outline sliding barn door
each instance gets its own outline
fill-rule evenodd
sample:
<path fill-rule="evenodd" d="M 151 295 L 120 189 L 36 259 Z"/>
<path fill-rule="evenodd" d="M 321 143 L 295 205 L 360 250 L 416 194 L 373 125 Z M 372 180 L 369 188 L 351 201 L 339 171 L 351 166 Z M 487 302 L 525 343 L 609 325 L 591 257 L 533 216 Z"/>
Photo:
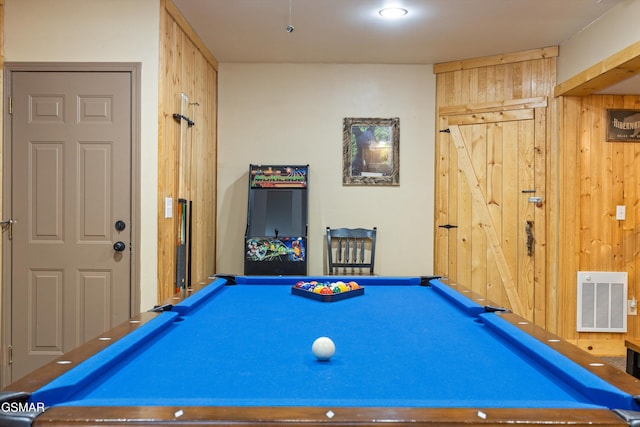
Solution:
<path fill-rule="evenodd" d="M 546 102 L 544 97 L 500 104 L 441 108 L 440 113 L 440 130 L 438 164 L 438 187 L 436 221 L 436 272 L 486 297 L 493 303 L 504 306 L 539 324 L 544 325 L 545 290 L 542 281 L 544 277 L 545 223 L 544 207 L 545 169 L 545 132 Z"/>

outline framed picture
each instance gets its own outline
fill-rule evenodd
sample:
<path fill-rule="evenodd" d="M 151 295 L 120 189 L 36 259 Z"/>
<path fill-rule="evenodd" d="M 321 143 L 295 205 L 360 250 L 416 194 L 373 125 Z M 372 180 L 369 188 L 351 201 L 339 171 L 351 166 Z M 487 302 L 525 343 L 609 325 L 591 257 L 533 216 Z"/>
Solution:
<path fill-rule="evenodd" d="M 618 109 L 607 109 L 606 140 L 610 142 L 640 142 L 640 110 Z"/>
<path fill-rule="evenodd" d="M 378 185 L 395 186 L 399 185 L 399 141 L 400 137 L 399 118 L 345 118 L 343 122 L 343 185 Z"/>

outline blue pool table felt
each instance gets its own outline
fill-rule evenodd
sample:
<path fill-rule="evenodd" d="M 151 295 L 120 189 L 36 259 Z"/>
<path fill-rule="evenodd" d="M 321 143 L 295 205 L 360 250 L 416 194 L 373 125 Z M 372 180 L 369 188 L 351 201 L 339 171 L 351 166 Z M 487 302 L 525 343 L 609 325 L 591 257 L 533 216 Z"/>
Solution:
<path fill-rule="evenodd" d="M 83 406 L 123 405 L 260 406 L 326 406 L 474 407 L 587 408 L 611 407 L 638 410 L 633 399 L 501 319 L 499 313 L 485 313 L 484 309 L 437 281 L 430 286 L 420 286 L 417 280 L 367 282 L 365 295 L 332 303 L 324 303 L 290 294 L 291 281 L 276 285 L 255 280 L 226 287 L 224 279 L 219 279 L 172 310 L 163 314 L 33 394 L 31 400 Z M 328 336 L 335 342 L 336 352 L 329 362 L 317 361 L 311 351 L 311 344 L 318 336 Z M 597 394 L 599 403 L 594 403 L 592 396 Z"/>

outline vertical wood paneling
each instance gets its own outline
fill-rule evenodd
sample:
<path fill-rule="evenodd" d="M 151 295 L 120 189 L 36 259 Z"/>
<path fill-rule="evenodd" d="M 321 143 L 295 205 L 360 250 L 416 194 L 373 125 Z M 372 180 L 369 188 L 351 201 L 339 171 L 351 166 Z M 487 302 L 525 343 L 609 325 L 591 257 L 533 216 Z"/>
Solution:
<path fill-rule="evenodd" d="M 503 144 L 503 158 L 504 162 L 503 173 L 501 180 L 503 186 L 502 223 L 502 228 L 501 243 L 507 263 L 511 266 L 517 266 L 516 252 L 519 245 L 518 237 L 520 229 L 524 226 L 518 220 L 520 216 L 518 210 L 518 200 L 513 197 L 514 194 L 520 194 L 519 147 L 518 122 L 506 122 L 501 124 L 504 140 L 512 142 L 509 144 Z M 521 284 L 518 281 L 518 277 L 514 274 L 512 278 L 515 282 L 517 292 L 524 307 L 527 308 L 526 299 L 526 292 L 522 292 Z M 517 270 L 511 272 L 517 274 Z M 501 285 L 501 281 L 495 285 Z M 514 259 L 509 257 L 514 255 Z"/>
<path fill-rule="evenodd" d="M 558 184 L 561 180 L 560 170 L 562 165 L 559 140 L 560 115 L 561 103 L 555 100 L 549 104 L 545 114 L 539 111 L 537 113 L 541 122 L 544 122 L 545 132 L 539 136 L 545 140 L 536 142 L 536 147 L 545 148 L 546 157 L 545 161 L 546 165 L 544 175 L 547 201 L 545 210 L 537 215 L 543 217 L 543 221 L 547 234 L 547 241 L 542 243 L 546 249 L 546 259 L 543 266 L 536 268 L 541 273 L 537 278 L 540 293 L 546 293 L 546 300 L 541 298 L 539 303 L 545 305 L 541 309 L 548 313 L 555 313 L 555 315 L 547 315 L 546 329 L 554 332 L 558 331 L 558 319 L 560 314 L 558 293 L 559 279 L 558 265 L 561 261 L 559 249 L 560 243 L 559 223 L 561 219 L 559 213 L 559 201 L 561 194 Z M 554 78 L 544 79 L 536 79 L 535 88 L 538 93 L 553 93 L 556 82 L 556 63 L 539 61 L 541 75 L 552 76 Z"/>
<path fill-rule="evenodd" d="M 558 284 L 557 289 L 558 305 L 565 303 L 563 309 L 558 311 L 558 317 L 557 328 L 558 334 L 568 339 L 576 336 L 570 331 L 575 331 L 575 322 L 577 310 L 575 302 L 575 293 L 569 293 L 574 280 L 568 272 L 577 271 L 580 263 L 579 256 L 575 242 L 580 234 L 580 223 L 578 219 L 578 208 L 582 192 L 581 186 L 582 182 L 578 180 L 577 167 L 582 150 L 577 140 L 579 126 L 578 121 L 580 114 L 579 98 L 570 99 L 565 98 L 559 109 L 564 119 L 560 121 L 559 168 L 559 227 L 558 236 L 568 236 L 558 251 Z M 574 135 L 574 144 L 565 143 L 566 135 Z M 565 286 L 560 286 L 561 282 Z"/>
<path fill-rule="evenodd" d="M 217 101 L 217 71 L 210 63 L 207 68 L 207 93 L 216 96 L 207 96 L 202 109 L 208 113 L 206 131 L 204 135 L 206 152 L 201 163 L 203 171 L 201 175 L 203 178 L 201 212 L 203 224 L 202 229 L 202 242 L 200 253 L 203 272 L 210 271 L 215 271 L 215 267 L 217 232 L 216 224 L 217 184 L 217 116 L 218 112 Z"/>
<path fill-rule="evenodd" d="M 473 242 L 469 259 L 471 262 L 471 282 L 463 282 L 470 283 L 473 291 L 480 294 L 486 294 L 486 289 L 487 261 L 489 253 L 484 231 L 479 222 L 477 209 L 471 204 L 471 230 L 472 236 L 470 242 Z M 487 144 L 483 125 L 470 126 L 470 133 L 467 139 L 471 144 L 471 161 L 480 187 L 484 189 L 487 187 Z"/>
<path fill-rule="evenodd" d="M 179 181 L 187 183 L 187 193 L 193 202 L 192 221 L 192 283 L 202 282 L 215 272 L 215 216 L 217 96 L 217 64 L 209 52 L 204 49 L 200 41 L 170 0 L 162 0 L 160 68 L 161 72 L 159 92 L 158 190 L 158 300 L 163 301 L 170 297 L 175 290 L 176 235 L 177 231 L 176 214 Z M 173 118 L 173 113 L 181 113 L 181 96 L 184 92 L 189 98 L 188 115 L 196 124 L 186 132 L 187 138 L 188 168 L 181 173 L 178 167 L 180 151 L 180 123 Z M 173 199 L 174 213 L 172 218 L 164 218 L 165 197 Z"/>
<path fill-rule="evenodd" d="M 625 171 L 624 146 L 630 144 L 614 144 L 612 147 L 612 163 L 613 165 L 611 173 L 613 201 L 612 214 L 615 218 L 616 210 L 615 206 L 620 205 L 626 205 L 624 186 L 625 179 L 624 175 Z M 623 244 L 622 244 L 625 222 L 614 224 L 611 231 L 611 271 L 624 271 L 624 260 L 622 252 Z M 605 108 L 610 108 L 611 100 L 605 99 Z"/>
<path fill-rule="evenodd" d="M 457 217 L 451 218 L 454 224 L 459 227 L 454 231 L 457 238 L 455 243 L 456 249 L 456 260 L 455 281 L 462 284 L 467 284 L 466 286 L 471 287 L 472 279 L 470 262 L 472 258 L 471 256 L 473 228 L 472 230 L 473 221 L 472 200 L 469 192 L 457 192 L 455 202 L 457 209 Z M 466 181 L 462 168 L 457 168 L 455 172 L 456 177 L 453 182 L 458 183 Z M 459 164 L 457 152 L 450 148 L 451 165 Z M 465 140 L 469 140 L 471 136 L 466 134 L 467 128 L 464 133 Z"/>
<path fill-rule="evenodd" d="M 533 291 L 534 311 L 534 318 L 542 318 L 546 319 L 545 327 L 553 329 L 556 324 L 556 316 L 547 315 L 547 313 L 556 313 L 556 283 L 548 272 L 555 270 L 547 268 L 549 261 L 554 259 L 551 248 L 556 245 L 548 245 L 549 234 L 545 232 L 545 241 L 538 237 L 534 243 L 534 253 L 541 248 L 545 248 L 546 259 L 536 262 L 532 270 L 534 287 Z M 547 159 L 552 157 L 550 137 L 547 131 L 548 117 L 546 109 L 538 108 L 534 111 L 535 137 L 533 159 L 534 164 L 546 166 L 536 168 L 532 171 L 536 185 L 540 189 L 547 189 L 544 196 L 549 200 L 555 200 L 553 193 L 550 189 L 549 182 L 558 182 L 552 179 L 547 179 L 547 174 L 551 174 L 550 163 Z M 553 217 L 555 212 L 555 204 L 547 203 L 548 209 L 532 209 L 531 204 L 528 208 L 533 210 L 532 215 L 534 226 L 534 235 L 536 230 L 548 230 L 548 217 Z M 542 87 L 552 91 L 552 87 L 542 85 Z M 551 105 L 548 109 L 552 110 Z"/>
<path fill-rule="evenodd" d="M 580 333 L 575 332 L 576 271 L 627 271 L 629 281 L 629 298 L 640 298 L 640 278 L 638 274 L 638 258 L 640 254 L 640 227 L 636 226 L 640 215 L 640 191 L 638 179 L 640 172 L 640 143 L 606 142 L 606 109 L 640 108 L 640 96 L 602 95 L 593 95 L 583 97 L 562 97 L 560 134 L 561 138 L 561 167 L 560 192 L 563 196 L 560 205 L 560 236 L 564 236 L 560 252 L 559 275 L 559 305 L 563 308 L 558 326 L 560 334 L 565 338 L 573 340 L 581 347 L 597 354 L 624 354 L 624 338 L 639 338 L 640 324 L 637 316 L 628 317 L 628 334 Z M 624 205 L 626 209 L 626 220 L 620 221 L 615 218 L 616 205 Z"/>
<path fill-rule="evenodd" d="M 518 276 L 515 281 L 518 285 L 518 292 L 527 313 L 535 312 L 536 300 L 536 285 L 535 280 L 532 287 L 524 285 L 532 282 L 530 278 L 535 277 L 534 264 L 543 264 L 544 260 L 534 263 L 535 246 L 531 255 L 528 251 L 528 244 L 526 231 L 527 227 L 527 221 L 531 221 L 531 233 L 540 239 L 544 234 L 540 232 L 536 233 L 537 228 L 543 229 L 544 223 L 536 223 L 534 217 L 536 209 L 534 204 L 528 202 L 527 197 L 521 197 L 523 191 L 533 182 L 540 186 L 540 183 L 533 181 L 536 174 L 534 151 L 536 146 L 531 142 L 535 136 L 535 121 L 522 121 L 517 123 L 518 162 L 521 166 L 518 171 L 518 185 L 511 194 L 520 194 L 513 204 L 517 207 L 517 211 L 524 221 L 516 226 L 519 238 L 517 242 L 518 248 L 517 252 Z M 545 311 L 537 313 L 539 317 L 531 317 L 544 319 Z"/>
<path fill-rule="evenodd" d="M 450 184 L 449 182 L 453 174 L 449 167 L 448 136 L 443 133 L 437 133 L 435 142 L 436 148 L 436 160 L 442 167 L 434 169 L 434 181 L 439 184 L 442 188 L 448 188 Z M 434 233 L 434 248 L 440 248 L 440 251 L 434 250 L 434 265 L 441 265 L 446 266 L 449 271 L 448 263 L 451 258 L 450 251 L 453 245 L 449 244 L 449 232 L 444 228 L 440 227 L 436 227 Z M 441 226 L 449 223 L 448 207 L 450 203 L 448 194 L 443 194 L 434 201 L 434 223 Z M 448 129 L 447 117 L 440 117 L 436 114 L 435 120 L 439 129 Z M 436 80 L 436 92 L 445 92 L 444 85 L 444 79 Z"/>
<path fill-rule="evenodd" d="M 177 150 L 179 138 L 179 128 L 175 124 L 171 113 L 180 111 L 180 98 L 176 95 L 180 89 L 182 75 L 181 68 L 180 30 L 177 24 L 162 9 L 161 24 L 160 93 L 158 165 L 158 300 L 162 301 L 170 295 L 175 279 L 175 256 L 176 252 L 175 237 L 175 222 L 173 218 L 164 218 L 165 198 L 171 198 L 176 207 L 175 199 L 177 188 Z"/>
<path fill-rule="evenodd" d="M 558 157 L 550 158 L 547 153 L 557 153 L 557 136 L 549 128 L 556 110 L 552 95 L 556 82 L 556 66 L 557 48 L 546 48 L 532 51 L 435 65 L 437 109 L 494 103 L 540 97 L 547 100 L 547 108 L 541 108 L 536 112 L 533 129 L 514 129 L 505 123 L 497 124 L 488 133 L 487 141 L 477 141 L 463 129 L 465 141 L 474 141 L 473 162 L 488 201 L 490 216 L 492 208 L 506 209 L 503 218 L 517 218 L 523 215 L 532 220 L 539 232 L 534 246 L 545 255 L 534 264 L 527 255 L 508 261 L 522 267 L 521 275 L 533 276 L 534 286 L 523 291 L 522 299 L 528 313 L 539 323 L 554 330 L 558 321 L 557 282 L 554 269 L 547 268 L 551 254 L 556 255 L 557 238 L 557 191 L 553 187 L 557 182 Z M 452 167 L 457 163 L 456 153 L 447 144 L 450 138 L 437 135 L 436 154 L 437 163 L 436 180 L 436 225 L 451 223 L 459 228 L 448 230 L 436 228 L 435 253 L 436 273 L 446 275 L 451 281 L 472 286 L 474 291 L 486 296 L 493 301 L 506 301 L 506 293 L 495 261 L 487 255 L 485 265 L 470 265 L 470 256 L 487 250 L 475 236 L 481 235 L 470 198 L 464 194 L 450 195 L 448 189 L 461 187 L 465 176 Z M 533 174 L 539 196 L 546 196 L 542 208 L 517 200 L 504 199 L 505 194 L 520 194 L 520 172 L 515 165 L 524 158 L 534 164 L 543 166 L 527 172 Z M 526 241 L 523 226 L 504 220 L 496 231 L 504 247 L 517 247 L 526 254 Z M 514 140 L 513 146 L 507 145 L 504 152 L 495 152 L 490 141 L 493 132 L 498 140 Z M 438 114 L 438 130 L 448 128 L 447 119 Z M 523 152 L 517 148 L 526 143 L 536 148 Z M 533 142 L 520 139 L 526 134 L 537 135 Z M 448 212 L 457 212 L 457 218 L 448 218 Z M 481 145 L 486 145 L 483 153 L 475 149 Z M 548 242 L 545 236 L 553 236 L 556 241 Z M 483 274 L 486 279 L 478 281 Z M 457 263 L 450 261 L 455 256 Z"/>
<path fill-rule="evenodd" d="M 621 235 L 619 240 L 621 261 L 621 271 L 626 271 L 633 280 L 629 282 L 629 295 L 635 295 L 637 300 L 640 292 L 640 233 L 638 233 L 638 225 L 640 221 L 640 198 L 639 191 L 640 181 L 638 173 L 638 165 L 640 161 L 640 152 L 636 144 L 628 143 L 622 145 L 623 164 L 622 169 L 623 182 L 622 189 L 622 202 L 626 207 L 626 221 L 623 222 Z M 628 337 L 638 339 L 640 335 L 640 323 L 637 318 L 629 318 L 634 321 L 628 322 Z M 640 108 L 640 97 L 623 97 L 623 108 L 636 109 Z"/>
<path fill-rule="evenodd" d="M 505 163 L 505 156 L 502 142 L 503 138 L 503 126 L 495 124 L 490 127 L 488 141 L 487 140 L 489 156 L 487 159 L 487 164 L 489 168 L 488 176 L 487 189 L 488 210 L 494 223 L 502 218 L 502 211 L 500 207 L 504 205 L 505 201 L 504 196 L 504 182 L 502 178 L 505 174 L 505 170 L 509 165 Z M 501 284 L 501 276 L 497 265 L 493 257 L 487 252 L 487 262 L 486 293 L 488 298 L 492 301 L 503 301 L 508 299 L 505 291 Z M 496 232 L 501 242 L 504 242 L 502 227 L 496 227 Z M 485 244 L 481 244 L 487 249 Z"/>
<path fill-rule="evenodd" d="M 215 159 L 216 147 L 215 143 L 216 113 L 215 98 L 207 96 L 208 91 L 216 89 L 215 70 L 208 65 L 204 57 L 196 55 L 196 84 L 194 89 L 195 94 L 191 102 L 197 102 L 199 106 L 194 106 L 194 117 L 197 125 L 192 128 L 194 141 L 202 141 L 203 143 L 193 145 L 192 156 L 191 180 L 192 186 L 191 198 L 194 202 L 193 207 L 193 224 L 194 230 L 199 230 L 204 234 L 193 240 L 192 253 L 192 268 L 196 271 L 202 271 L 201 275 L 193 278 L 197 280 L 202 280 L 208 275 L 212 273 L 211 262 L 215 257 L 214 246 L 211 242 L 215 242 L 215 174 L 211 173 L 210 169 L 215 170 L 216 157 Z"/>

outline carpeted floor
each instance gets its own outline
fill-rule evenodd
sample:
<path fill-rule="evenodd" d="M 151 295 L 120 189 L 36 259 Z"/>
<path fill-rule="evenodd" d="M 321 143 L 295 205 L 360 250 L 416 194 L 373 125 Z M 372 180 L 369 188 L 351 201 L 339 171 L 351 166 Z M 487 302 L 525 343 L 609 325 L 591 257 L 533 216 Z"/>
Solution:
<path fill-rule="evenodd" d="M 600 357 L 603 361 L 623 371 L 626 371 L 626 358 L 624 357 Z"/>

